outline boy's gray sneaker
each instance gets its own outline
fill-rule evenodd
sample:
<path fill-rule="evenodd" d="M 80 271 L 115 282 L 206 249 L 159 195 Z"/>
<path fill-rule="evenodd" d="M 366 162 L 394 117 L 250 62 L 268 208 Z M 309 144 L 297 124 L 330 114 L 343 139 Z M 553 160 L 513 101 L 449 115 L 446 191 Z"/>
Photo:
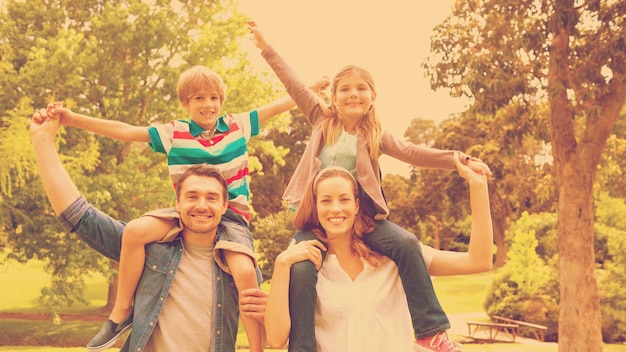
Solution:
<path fill-rule="evenodd" d="M 102 328 L 94 338 L 89 342 L 87 346 L 87 350 L 91 352 L 95 352 L 102 351 L 110 347 L 114 344 L 121 334 L 128 330 L 132 326 L 133 316 L 132 312 L 124 321 L 118 324 L 109 319 L 106 320 Z"/>

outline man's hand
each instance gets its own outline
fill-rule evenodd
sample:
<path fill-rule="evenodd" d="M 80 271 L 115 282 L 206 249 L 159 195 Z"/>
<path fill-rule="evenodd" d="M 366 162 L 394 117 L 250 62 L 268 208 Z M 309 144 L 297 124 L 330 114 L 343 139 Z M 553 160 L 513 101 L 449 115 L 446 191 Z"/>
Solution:
<path fill-rule="evenodd" d="M 241 314 L 245 315 L 258 321 L 262 324 L 264 323 L 265 311 L 267 300 L 268 294 L 260 289 L 251 288 L 241 291 L 240 296 L 240 302 L 239 302 Z"/>
<path fill-rule="evenodd" d="M 62 125 L 72 125 L 73 117 L 73 112 L 68 109 L 64 107 L 62 102 L 49 103 L 46 110 L 48 118 L 53 119 L 58 119 Z"/>
<path fill-rule="evenodd" d="M 60 126 L 60 122 L 59 119 L 50 119 L 47 113 L 46 109 L 38 109 L 32 116 L 29 129 L 32 141 L 36 141 L 38 138 L 46 137 L 50 137 L 54 138 Z"/>

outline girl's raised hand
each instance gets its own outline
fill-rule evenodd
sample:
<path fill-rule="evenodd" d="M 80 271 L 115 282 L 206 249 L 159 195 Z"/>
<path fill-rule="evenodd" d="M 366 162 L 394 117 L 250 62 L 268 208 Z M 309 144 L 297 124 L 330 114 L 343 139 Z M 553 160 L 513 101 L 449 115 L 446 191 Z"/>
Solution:
<path fill-rule="evenodd" d="M 249 32 L 250 30 L 250 39 L 252 40 L 256 47 L 260 49 L 261 51 L 265 49 L 268 45 L 264 37 L 258 28 L 256 22 L 254 21 L 247 21 Z"/>

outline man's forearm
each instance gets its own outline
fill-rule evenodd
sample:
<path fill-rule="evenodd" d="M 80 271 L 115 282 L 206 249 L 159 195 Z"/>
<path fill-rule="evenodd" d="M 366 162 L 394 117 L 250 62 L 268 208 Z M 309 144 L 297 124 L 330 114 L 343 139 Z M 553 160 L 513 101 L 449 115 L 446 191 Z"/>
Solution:
<path fill-rule="evenodd" d="M 55 146 L 54 141 L 55 136 L 43 133 L 33 132 L 31 137 L 34 148 L 36 161 L 44 188 L 50 202 L 56 214 L 59 215 L 81 195 L 63 166 Z"/>

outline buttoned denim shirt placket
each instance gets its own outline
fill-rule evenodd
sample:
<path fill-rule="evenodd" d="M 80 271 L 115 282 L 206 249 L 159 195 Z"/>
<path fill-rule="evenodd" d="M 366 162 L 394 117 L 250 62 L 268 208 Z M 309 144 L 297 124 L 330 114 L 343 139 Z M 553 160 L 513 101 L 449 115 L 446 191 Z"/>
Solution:
<path fill-rule="evenodd" d="M 181 238 L 171 243 L 152 243 L 146 247 L 146 265 L 138 286 L 134 302 L 134 320 L 131 334 L 120 351 L 142 352 L 153 331 L 168 294 L 184 250 Z M 75 233 L 95 250 L 111 259 L 118 261 L 121 247 L 121 237 L 126 224 L 115 220 L 91 206 L 81 197 L 63 213 L 59 217 L 62 224 L 71 231 Z M 227 352 L 234 351 L 238 324 L 238 298 L 233 277 L 225 273 L 215 263 L 214 298 L 214 327 L 212 343 L 210 348 L 210 352 Z"/>

